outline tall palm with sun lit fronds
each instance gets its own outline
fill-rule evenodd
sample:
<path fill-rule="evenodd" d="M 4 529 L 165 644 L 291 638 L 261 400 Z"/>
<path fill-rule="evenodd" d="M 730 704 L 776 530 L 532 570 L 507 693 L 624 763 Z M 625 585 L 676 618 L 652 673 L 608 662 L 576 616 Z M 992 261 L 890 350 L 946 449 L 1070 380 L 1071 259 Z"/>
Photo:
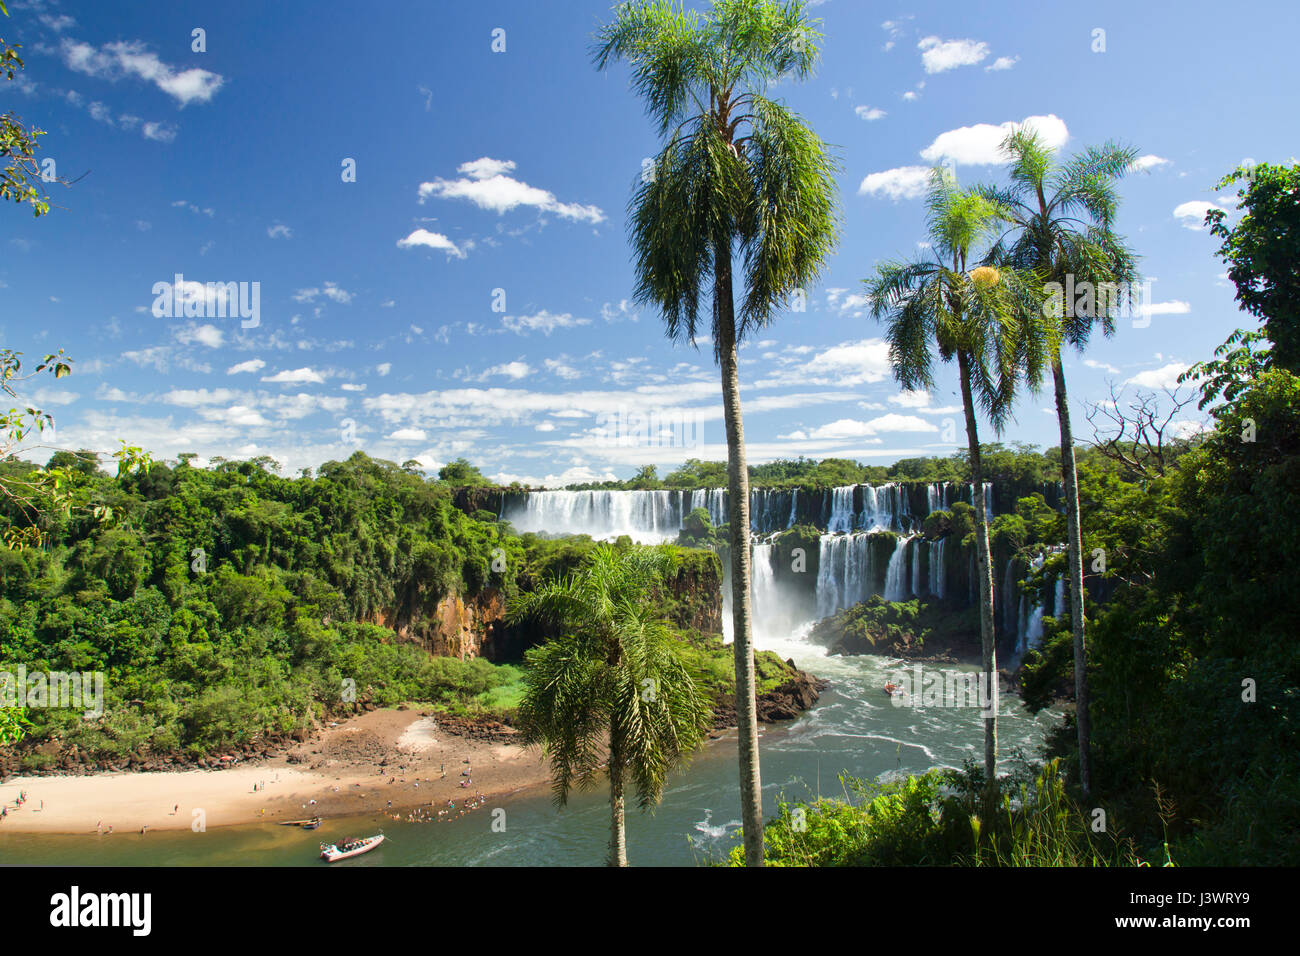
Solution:
<path fill-rule="evenodd" d="M 1006 211 L 976 190 L 961 189 L 952 174 L 937 167 L 932 173 L 926 201 L 930 257 L 910 262 L 890 262 L 879 266 L 874 277 L 865 280 L 873 316 L 886 324 L 893 376 L 905 390 L 933 389 L 933 354 L 945 362 L 957 359 L 970 465 L 975 526 L 983 674 L 992 702 L 985 714 L 985 775 L 991 789 L 996 780 L 997 729 L 996 712 L 996 655 L 993 580 L 977 411 L 984 412 L 999 434 L 1009 419 L 1021 377 L 1034 389 L 1041 380 L 1052 323 L 1023 305 L 1034 286 L 1016 269 L 970 265 L 995 237 Z"/>
<path fill-rule="evenodd" d="M 630 204 L 630 230 L 637 281 L 634 299 L 660 309 L 670 338 L 693 343 L 700 332 L 709 333 L 721 374 L 727 447 L 732 605 L 743 835 L 747 865 L 763 865 L 763 834 L 752 631 L 749 485 L 739 387 L 738 348 L 747 334 L 768 324 L 791 299 L 804 297 L 836 241 L 834 166 L 825 145 L 799 116 L 766 93 L 774 80 L 808 78 L 817 62 L 818 21 L 809 19 L 803 0 L 714 0 L 706 13 L 694 13 L 666 0 L 641 0 L 616 7 L 613 20 L 599 31 L 593 55 L 600 70 L 622 60 L 630 66 L 633 85 L 665 145 L 644 172 Z M 707 324 L 701 318 L 701 301 L 711 294 L 711 312 Z"/>
<path fill-rule="evenodd" d="M 1086 666 L 1082 544 L 1077 472 L 1065 376 L 1061 362 L 1060 339 L 1083 352 L 1097 324 L 1108 337 L 1114 333 L 1114 315 L 1124 305 L 1123 294 L 1137 278 L 1136 257 L 1113 229 L 1119 202 L 1115 182 L 1132 167 L 1139 150 L 1112 143 L 1084 150 L 1064 162 L 1031 130 L 1017 130 L 1004 141 L 1003 149 L 1009 157 L 1009 187 L 983 189 L 983 194 L 1006 211 L 1005 233 L 990 251 L 989 259 L 1032 273 L 1039 285 L 1040 295 L 1026 299 L 1027 307 L 1050 312 L 1060 329 L 1060 338 L 1049 351 L 1060 435 L 1062 477 L 1067 516 L 1070 609 L 1073 639 L 1080 783 L 1085 796 L 1091 793 L 1090 708 Z M 1087 293 L 1067 299 L 1068 290 L 1083 290 Z"/>

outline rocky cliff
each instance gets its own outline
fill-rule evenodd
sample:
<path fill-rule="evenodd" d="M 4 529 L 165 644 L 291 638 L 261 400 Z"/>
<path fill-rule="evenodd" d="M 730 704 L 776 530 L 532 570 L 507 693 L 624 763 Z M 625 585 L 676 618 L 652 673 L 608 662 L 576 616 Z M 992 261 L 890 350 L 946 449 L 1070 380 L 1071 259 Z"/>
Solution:
<path fill-rule="evenodd" d="M 483 657 L 493 661 L 516 660 L 542 637 L 533 628 L 509 625 L 505 620 L 506 596 L 500 589 L 486 588 L 477 595 L 469 596 L 453 593 L 442 598 L 430 613 L 406 611 L 376 613 L 370 622 L 394 631 L 400 639 L 418 643 L 433 655 L 463 658 Z M 684 551 L 680 567 L 663 602 L 663 613 L 677 628 L 706 634 L 722 634 L 722 568 L 715 554 L 702 551 Z"/>

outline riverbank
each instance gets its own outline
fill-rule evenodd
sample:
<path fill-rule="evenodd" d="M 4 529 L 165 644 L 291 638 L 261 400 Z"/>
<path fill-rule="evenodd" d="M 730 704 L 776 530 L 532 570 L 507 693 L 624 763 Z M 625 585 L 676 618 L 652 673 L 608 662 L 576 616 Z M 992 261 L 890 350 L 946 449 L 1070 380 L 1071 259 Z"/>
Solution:
<path fill-rule="evenodd" d="M 410 710 L 378 709 L 339 722 L 276 756 L 240 760 L 222 768 L 13 776 L 0 783 L 0 805 L 9 811 L 0 824 L 0 832 L 67 834 L 180 830 L 383 813 L 395 819 L 437 820 L 472 812 L 489 799 L 549 786 L 550 768 L 538 748 L 526 748 L 515 741 L 516 730 L 494 719 L 440 718 Z M 789 663 L 794 677 L 758 697 L 758 719 L 768 724 L 792 718 L 814 706 L 826 684 Z M 735 725 L 734 706 L 718 703 L 711 740 Z M 27 798 L 20 807 L 16 801 L 25 791 Z"/>
<path fill-rule="evenodd" d="M 418 810 L 428 817 L 454 803 L 457 814 L 476 793 L 489 798 L 547 785 L 550 773 L 541 753 L 509 742 L 510 728 L 468 737 L 466 725 L 444 727 L 417 712 L 381 709 L 348 719 L 275 757 L 236 763 L 226 769 L 10 777 L 0 787 L 0 804 L 9 809 L 0 831 L 36 833 L 115 833 L 203 828 L 384 812 L 406 816 Z M 20 808 L 15 801 L 24 790 L 28 798 Z"/>

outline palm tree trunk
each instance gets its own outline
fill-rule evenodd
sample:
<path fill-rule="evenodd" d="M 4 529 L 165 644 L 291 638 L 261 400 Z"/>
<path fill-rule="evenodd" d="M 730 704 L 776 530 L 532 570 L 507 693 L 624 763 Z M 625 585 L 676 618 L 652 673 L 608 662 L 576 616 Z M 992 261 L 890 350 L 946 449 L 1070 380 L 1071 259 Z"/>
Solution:
<path fill-rule="evenodd" d="M 970 462 L 975 525 L 977 568 L 980 603 L 980 623 L 985 701 L 985 771 L 988 793 L 992 794 L 997 778 L 997 669 L 994 621 L 993 578 L 983 482 L 982 464 L 970 378 L 969 360 L 965 352 L 958 351 L 958 356 Z"/>
<path fill-rule="evenodd" d="M 611 816 L 608 866 L 613 867 L 627 867 L 625 828 L 625 803 L 623 779 L 623 760 L 622 747 L 617 741 L 617 728 L 611 728 L 611 740 L 609 756 L 609 769 Z"/>
<path fill-rule="evenodd" d="M 720 243 L 715 250 L 715 331 L 717 353 L 721 371 L 726 438 L 728 449 L 728 493 L 731 563 L 732 612 L 743 836 L 747 866 L 763 866 L 764 847 L 756 704 L 756 685 L 751 616 L 749 486 L 738 376 L 738 355 L 736 343 L 730 245 Z"/>
<path fill-rule="evenodd" d="M 1090 725 L 1090 704 L 1086 665 L 1085 640 L 1085 620 L 1081 528 L 1078 495 L 1077 471 L 1065 379 L 1058 349 L 1052 362 L 1058 418 L 1060 429 L 1062 479 L 1065 493 L 1068 531 L 1068 561 L 1070 604 L 1073 638 L 1080 781 L 1085 798 L 1091 795 Z"/>

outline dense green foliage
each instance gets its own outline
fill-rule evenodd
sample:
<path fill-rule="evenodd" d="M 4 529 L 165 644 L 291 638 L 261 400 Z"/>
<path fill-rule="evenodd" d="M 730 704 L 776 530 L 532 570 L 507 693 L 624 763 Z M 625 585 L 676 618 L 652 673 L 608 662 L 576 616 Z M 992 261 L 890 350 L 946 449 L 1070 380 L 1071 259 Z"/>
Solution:
<path fill-rule="evenodd" d="M 928 656 L 957 653 L 965 655 L 978 651 L 978 642 L 972 639 L 978 632 L 978 620 L 973 610 L 965 607 L 957 608 L 934 599 L 913 599 L 906 601 L 886 601 L 878 595 L 868 600 L 848 607 L 821 621 L 811 630 L 810 639 L 827 645 L 831 653 L 853 654 L 872 653 L 906 656 Z"/>
<path fill-rule="evenodd" d="M 1228 277 L 1236 286 L 1236 298 L 1243 310 L 1261 320 L 1265 337 L 1273 344 L 1272 359 L 1282 369 L 1300 373 L 1300 277 L 1295 264 L 1300 255 L 1300 163 L 1288 166 L 1264 164 L 1236 168 L 1216 185 L 1219 190 L 1242 181 L 1246 185 L 1237 192 L 1237 210 L 1244 213 L 1234 226 L 1227 226 L 1227 211 L 1216 209 L 1207 210 L 1206 220 L 1213 235 L 1223 240 L 1218 254 L 1228 267 Z"/>
<path fill-rule="evenodd" d="M 1002 866 L 1090 866 L 1135 865 L 1141 862 L 1130 843 L 1089 830 L 1082 809 L 1071 802 L 1055 761 L 1036 773 L 1022 771 L 999 779 L 997 796 L 989 803 L 982 774 L 969 766 L 965 771 L 935 770 L 882 784 L 869 783 L 842 775 L 843 799 L 819 798 L 804 802 L 781 801 L 777 816 L 767 825 L 768 866 L 879 866 L 940 865 Z M 730 853 L 729 865 L 741 865 L 739 847 Z"/>
<path fill-rule="evenodd" d="M 341 708 L 345 678 L 355 682 L 356 700 L 390 705 L 407 699 L 464 704 L 517 676 L 484 662 L 433 658 L 417 644 L 399 643 L 385 622 L 427 614 L 446 594 L 475 595 L 487 588 L 510 588 L 523 561 L 522 543 L 496 524 L 473 520 L 451 506 L 449 489 L 359 454 L 346 462 L 325 464 L 317 478 L 285 479 L 250 463 L 227 463 L 210 472 L 182 465 L 114 479 L 83 468 L 73 478 L 89 501 L 111 507 L 118 518 L 110 527 L 75 514 L 45 516 L 48 545 L 44 549 L 0 550 L 0 663 L 37 670 L 105 672 L 106 716 L 89 722 L 70 710 L 29 709 L 33 738 L 56 737 L 89 753 L 110 756 L 183 750 L 196 754 L 306 727 L 325 712 Z M 0 467 L 12 473 L 29 467 L 10 461 Z M 0 523 L 22 517 L 5 512 Z"/>

